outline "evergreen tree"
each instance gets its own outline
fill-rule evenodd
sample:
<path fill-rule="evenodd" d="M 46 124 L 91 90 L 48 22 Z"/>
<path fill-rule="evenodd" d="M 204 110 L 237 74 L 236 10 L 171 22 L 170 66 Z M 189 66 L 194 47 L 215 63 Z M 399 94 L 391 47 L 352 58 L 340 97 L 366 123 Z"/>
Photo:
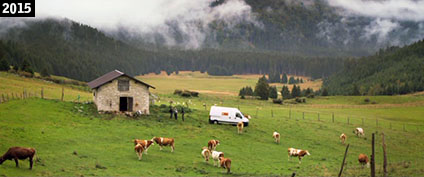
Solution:
<path fill-rule="evenodd" d="M 279 83 L 280 81 L 280 74 L 278 72 L 277 73 L 275 69 L 271 69 L 271 71 L 269 75 L 268 73 L 269 82 L 272 83 Z"/>
<path fill-rule="evenodd" d="M 0 60 L 0 71 L 8 71 L 10 68 L 9 63 L 3 58 L 1 59 Z"/>
<path fill-rule="evenodd" d="M 289 78 L 288 84 L 295 84 L 296 82 L 295 78 L 292 76 Z"/>
<path fill-rule="evenodd" d="M 291 97 L 294 98 L 299 97 L 301 95 L 300 91 L 301 93 L 300 89 L 300 86 L 293 85 L 292 92 L 291 93 Z"/>
<path fill-rule="evenodd" d="M 301 77 L 300 82 L 300 83 L 304 83 L 303 79 Z"/>
<path fill-rule="evenodd" d="M 272 86 L 271 88 L 270 86 L 269 92 L 270 90 L 269 97 L 273 99 L 277 99 L 278 97 L 277 89 L 276 86 Z"/>
<path fill-rule="evenodd" d="M 21 65 L 21 70 L 25 72 L 27 72 L 33 74 L 34 74 L 34 73 L 31 67 L 29 62 L 25 59 L 24 59 Z"/>
<path fill-rule="evenodd" d="M 358 86 L 355 84 L 353 86 L 352 95 L 357 96 L 361 95 L 360 94 L 360 91 Z"/>
<path fill-rule="evenodd" d="M 290 92 L 288 87 L 284 85 L 282 88 L 281 93 L 281 94 L 284 100 L 285 99 L 290 99 L 291 97 Z"/>
<path fill-rule="evenodd" d="M 241 90 L 240 88 L 239 95 L 242 99 L 245 97 L 246 93 L 246 89 L 243 87 Z"/>
<path fill-rule="evenodd" d="M 321 91 L 321 96 L 328 96 L 328 89 L 327 88 L 323 88 L 322 93 Z"/>
<path fill-rule="evenodd" d="M 44 77 L 50 77 L 50 76 L 49 72 L 47 68 L 43 68 L 40 73 L 41 76 Z"/>
<path fill-rule="evenodd" d="M 281 79 L 281 82 L 285 84 L 289 83 L 288 82 L 288 78 L 286 73 L 284 73 Z"/>
<path fill-rule="evenodd" d="M 253 96 L 254 94 L 253 89 L 249 86 L 247 86 L 245 90 L 245 95 L 249 96 Z"/>
<path fill-rule="evenodd" d="M 268 100 L 269 94 L 269 85 L 267 80 L 265 76 L 265 75 L 259 79 L 255 87 L 255 88 L 254 92 L 256 96 L 259 96 L 261 100 Z"/>

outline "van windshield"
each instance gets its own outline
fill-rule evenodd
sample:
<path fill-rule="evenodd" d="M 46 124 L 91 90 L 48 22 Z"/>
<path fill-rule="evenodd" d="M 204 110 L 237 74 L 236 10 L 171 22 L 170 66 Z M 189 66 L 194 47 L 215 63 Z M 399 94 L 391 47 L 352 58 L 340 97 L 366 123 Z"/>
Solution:
<path fill-rule="evenodd" d="M 236 117 L 241 118 L 242 118 L 241 114 L 240 113 L 236 113 Z"/>

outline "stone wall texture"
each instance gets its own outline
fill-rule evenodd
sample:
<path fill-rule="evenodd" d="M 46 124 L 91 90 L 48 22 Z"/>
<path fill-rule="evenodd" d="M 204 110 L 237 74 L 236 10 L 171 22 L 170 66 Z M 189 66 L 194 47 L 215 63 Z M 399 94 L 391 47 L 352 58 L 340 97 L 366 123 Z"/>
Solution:
<path fill-rule="evenodd" d="M 119 112 L 120 97 L 133 97 L 133 112 L 140 110 L 141 111 L 146 114 L 149 114 L 149 87 L 143 84 L 137 82 L 125 76 L 121 76 L 113 80 L 112 81 L 101 86 L 96 89 L 93 89 L 93 99 L 98 111 L 101 112 Z M 129 80 L 129 91 L 118 91 L 118 80 L 120 79 Z"/>

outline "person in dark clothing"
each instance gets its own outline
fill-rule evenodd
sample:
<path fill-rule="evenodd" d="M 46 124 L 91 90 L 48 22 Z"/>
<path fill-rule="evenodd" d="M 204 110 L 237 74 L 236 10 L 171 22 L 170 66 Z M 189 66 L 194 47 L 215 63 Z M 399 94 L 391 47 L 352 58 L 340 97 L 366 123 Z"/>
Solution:
<path fill-rule="evenodd" d="M 170 115 L 170 119 L 172 119 L 173 115 L 173 110 L 171 106 L 170 107 L 169 111 Z"/>
<path fill-rule="evenodd" d="M 184 113 L 184 108 L 182 107 L 181 109 L 182 119 L 184 122 L 184 117 L 185 111 Z"/>
<path fill-rule="evenodd" d="M 174 115 L 176 121 L 177 119 L 178 111 L 176 107 L 174 109 Z"/>

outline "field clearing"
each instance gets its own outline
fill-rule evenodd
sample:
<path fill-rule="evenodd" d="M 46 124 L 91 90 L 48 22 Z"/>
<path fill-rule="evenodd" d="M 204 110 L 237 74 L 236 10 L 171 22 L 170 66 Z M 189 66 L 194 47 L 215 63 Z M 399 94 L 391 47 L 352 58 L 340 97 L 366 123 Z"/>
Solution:
<path fill-rule="evenodd" d="M 221 143 L 216 150 L 223 151 L 232 161 L 232 176 L 269 176 L 273 175 L 286 176 L 296 172 L 298 176 L 336 176 L 339 171 L 345 148 L 339 141 L 339 137 L 342 132 L 347 134 L 350 147 L 343 176 L 368 176 L 370 169 L 361 167 L 356 160 L 359 153 L 371 154 L 371 133 L 376 132 L 376 167 L 378 176 L 382 175 L 382 162 L 381 133 L 385 132 L 390 176 L 421 176 L 424 172 L 424 155 L 422 138 L 424 134 L 424 110 L 421 104 L 424 99 L 423 95 L 389 96 L 366 96 L 377 104 L 363 104 L 364 97 L 348 97 L 342 96 L 320 97 L 309 99 L 306 104 L 288 105 L 276 105 L 269 101 L 242 99 L 232 95 L 202 93 L 197 98 L 186 98 L 173 95 L 173 83 L 180 84 L 184 79 L 171 79 L 167 77 L 155 77 L 156 85 L 143 78 L 142 80 L 157 87 L 154 91 L 160 99 L 152 109 L 152 115 L 135 119 L 121 116 L 100 115 L 96 113 L 92 104 L 83 104 L 72 102 L 72 96 L 64 102 L 34 98 L 22 100 L 12 100 L 0 105 L 0 153 L 4 153 L 9 146 L 30 146 L 36 148 L 39 160 L 32 171 L 28 170 L 28 161 L 20 161 L 20 168 L 16 168 L 13 161 L 7 161 L 0 165 L 0 176 L 117 176 L 178 176 L 182 175 L 195 176 L 225 176 L 224 169 L 213 167 L 213 162 L 205 163 L 200 155 L 201 149 L 211 139 L 219 139 Z M 237 107 L 244 113 L 253 117 L 244 134 L 238 135 L 234 126 L 208 124 L 208 116 L 210 105 Z M 176 141 L 176 151 L 171 154 L 169 146 L 160 151 L 157 145 L 151 147 L 141 162 L 137 160 L 132 141 L 134 138 L 149 139 L 154 136 L 174 137 Z M 5 75 L 0 75 L 7 83 L 1 85 L 2 90 L 12 90 L 8 83 L 16 83 L 20 86 L 28 86 L 34 83 L 38 86 L 57 88 L 61 91 L 61 85 L 38 80 Z M 182 122 L 180 117 L 178 121 L 168 119 L 170 114 L 160 111 L 158 106 L 162 104 L 169 105 L 170 100 L 177 104 L 184 104 L 194 111 L 186 114 L 186 121 Z M 300 166 L 297 159 L 287 160 L 287 147 L 307 149 L 312 154 L 303 159 Z M 362 127 L 365 131 L 365 138 L 358 138 L 352 132 L 355 127 Z M 274 144 L 272 137 L 272 131 L 278 131 L 282 135 L 280 144 Z M 86 94 L 84 98 L 91 99 L 91 93 L 67 88 L 71 94 Z M 208 90 L 209 85 L 187 85 L 187 89 Z M 196 78 L 202 83 L 212 83 L 223 78 Z M 240 83 L 252 82 L 256 83 L 257 79 L 230 78 Z M 212 85 L 213 91 L 221 92 L 218 87 Z M 335 116 L 335 123 L 331 122 L 333 112 Z M 192 84 L 197 84 L 194 80 L 188 80 Z"/>
<path fill-rule="evenodd" d="M 177 75 L 174 73 L 168 76 L 164 71 L 160 75 L 153 74 L 149 74 L 141 76 L 136 77 L 154 86 L 158 86 L 156 90 L 152 90 L 153 93 L 172 93 L 176 89 L 184 89 L 193 90 L 205 93 L 220 95 L 224 95 L 237 96 L 241 88 L 247 86 L 254 88 L 258 79 L 263 75 L 244 75 L 222 76 L 210 76 L 205 73 L 186 71 L 182 71 Z M 302 89 L 305 88 L 305 89 L 309 87 L 315 90 L 319 90 L 323 81 L 321 80 L 310 81 L 308 77 L 298 76 L 309 82 L 298 84 Z M 286 84 L 276 83 L 270 84 L 277 87 L 278 91 L 280 91 L 282 86 Z M 293 85 L 288 85 L 291 90 Z"/>

